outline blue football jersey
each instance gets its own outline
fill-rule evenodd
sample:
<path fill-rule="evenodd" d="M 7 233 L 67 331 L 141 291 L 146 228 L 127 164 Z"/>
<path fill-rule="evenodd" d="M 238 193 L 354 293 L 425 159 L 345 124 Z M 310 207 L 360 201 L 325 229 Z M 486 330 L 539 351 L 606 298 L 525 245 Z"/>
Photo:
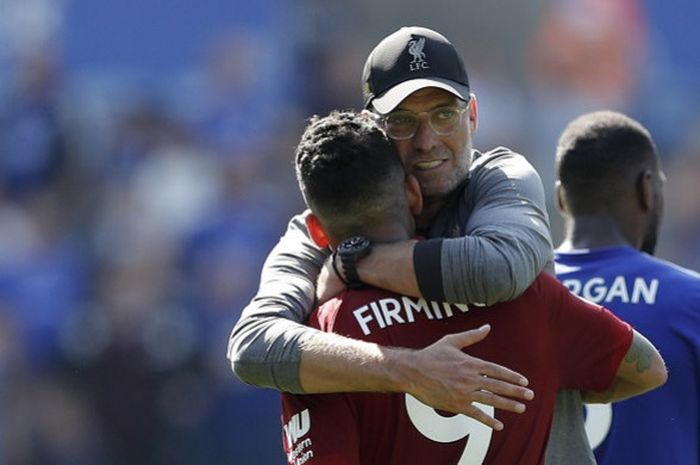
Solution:
<path fill-rule="evenodd" d="M 616 247 L 593 250 L 584 250 L 566 253 L 557 252 L 555 256 L 557 277 L 570 290 L 578 295 L 608 308 L 648 338 L 659 350 L 667 365 L 669 376 L 667 383 L 660 388 L 634 398 L 612 404 L 596 404 L 586 406 L 586 429 L 599 465 L 648 464 L 700 465 L 700 274 L 691 271 L 628 247 Z"/>

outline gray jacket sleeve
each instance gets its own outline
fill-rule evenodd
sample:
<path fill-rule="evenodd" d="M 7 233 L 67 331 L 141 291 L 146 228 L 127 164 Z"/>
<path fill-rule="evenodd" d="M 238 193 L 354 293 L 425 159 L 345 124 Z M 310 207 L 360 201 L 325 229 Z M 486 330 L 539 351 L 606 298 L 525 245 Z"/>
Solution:
<path fill-rule="evenodd" d="M 442 230 L 437 234 L 447 238 L 421 241 L 416 248 L 414 256 L 417 278 L 421 291 L 426 298 L 441 301 L 471 303 L 489 305 L 514 299 L 524 292 L 546 266 L 551 266 L 553 253 L 544 193 L 539 175 L 524 157 L 505 148 L 501 148 L 480 156 L 474 163 L 468 183 L 452 206 L 445 209 L 434 225 Z"/>
<path fill-rule="evenodd" d="M 234 372 L 244 382 L 263 387 L 272 387 L 292 393 L 302 393 L 299 377 L 300 347 L 306 339 L 312 337 L 318 331 L 303 325 L 315 304 L 315 283 L 320 270 L 329 252 L 318 248 L 308 235 L 304 220 L 305 213 L 294 217 L 290 222 L 284 235 L 268 256 L 262 270 L 258 292 L 242 313 L 229 338 L 228 355 Z"/>

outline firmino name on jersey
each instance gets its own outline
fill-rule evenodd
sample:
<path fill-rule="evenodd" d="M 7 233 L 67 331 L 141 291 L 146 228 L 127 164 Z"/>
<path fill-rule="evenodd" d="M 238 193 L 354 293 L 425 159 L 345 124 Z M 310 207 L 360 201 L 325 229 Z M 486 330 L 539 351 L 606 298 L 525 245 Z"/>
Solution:
<path fill-rule="evenodd" d="M 586 299 L 598 304 L 602 304 L 616 302 L 637 304 L 641 303 L 652 304 L 656 303 L 656 298 L 659 288 L 659 279 L 646 279 L 642 277 L 634 277 L 617 276 L 610 281 L 606 281 L 603 277 L 593 277 L 585 281 L 577 279 L 563 279 L 562 282 L 570 291 Z"/>
<path fill-rule="evenodd" d="M 414 299 L 404 296 L 400 298 L 383 298 L 353 310 L 353 314 L 364 334 L 369 335 L 374 327 L 383 328 L 397 324 L 415 323 L 416 314 L 422 314 L 429 320 L 449 318 L 456 314 L 468 312 L 469 308 L 466 304 L 457 304 L 430 302 L 423 299 Z"/>

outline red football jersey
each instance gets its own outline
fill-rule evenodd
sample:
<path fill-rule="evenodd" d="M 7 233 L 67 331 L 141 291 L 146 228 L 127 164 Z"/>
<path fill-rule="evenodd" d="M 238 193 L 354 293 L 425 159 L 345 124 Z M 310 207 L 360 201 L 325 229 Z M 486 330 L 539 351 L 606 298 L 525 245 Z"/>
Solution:
<path fill-rule="evenodd" d="M 576 297 L 551 276 L 543 273 L 519 299 L 486 308 L 455 304 L 437 303 L 398 295 L 375 289 L 348 291 L 323 305 L 312 314 L 309 324 L 322 330 L 391 346 L 422 348 L 448 334 L 477 328 L 489 322 L 492 331 L 484 340 L 465 349 L 470 355 L 504 365 L 525 375 L 536 397 L 527 403 L 526 413 L 518 414 L 480 406 L 504 423 L 504 431 L 496 432 L 464 415 L 454 415 L 436 411 L 407 394 L 359 393 L 300 395 L 282 394 L 283 445 L 290 465 L 408 465 L 412 464 L 505 465 L 543 465 L 557 391 L 561 389 L 602 390 L 609 386 L 632 340 L 632 328 L 605 309 Z"/>

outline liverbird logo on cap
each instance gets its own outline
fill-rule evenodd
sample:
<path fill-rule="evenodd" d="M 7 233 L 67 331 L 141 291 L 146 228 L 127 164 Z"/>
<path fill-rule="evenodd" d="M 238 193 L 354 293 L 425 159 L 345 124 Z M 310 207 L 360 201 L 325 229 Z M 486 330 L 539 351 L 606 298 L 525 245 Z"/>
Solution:
<path fill-rule="evenodd" d="M 410 71 L 417 71 L 423 69 L 429 69 L 428 63 L 425 61 L 426 55 L 423 51 L 425 44 L 426 39 L 423 37 L 409 41 L 408 46 L 408 52 L 412 55 L 413 59 L 409 64 Z"/>

